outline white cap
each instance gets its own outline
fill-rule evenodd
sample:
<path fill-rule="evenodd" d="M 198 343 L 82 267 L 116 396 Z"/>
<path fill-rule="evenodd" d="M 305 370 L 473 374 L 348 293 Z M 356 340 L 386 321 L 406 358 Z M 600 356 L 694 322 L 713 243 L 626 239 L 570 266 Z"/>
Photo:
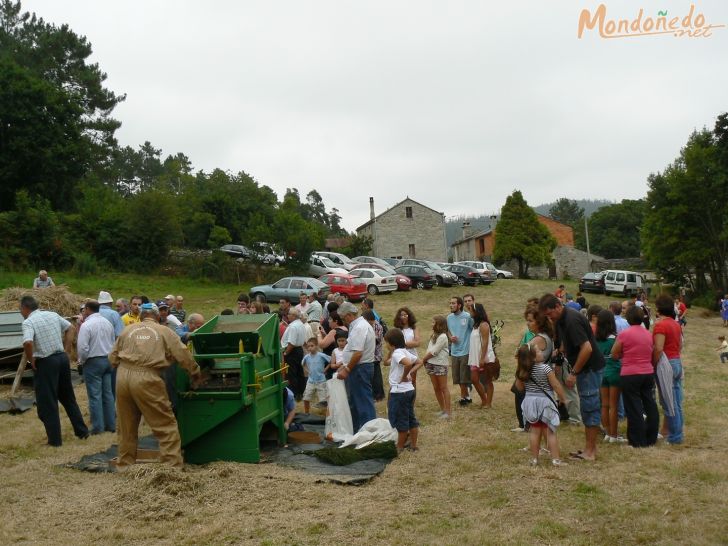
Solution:
<path fill-rule="evenodd" d="M 98 299 L 98 303 L 101 304 L 107 304 L 115 302 L 109 292 L 105 291 L 100 291 L 99 294 Z"/>

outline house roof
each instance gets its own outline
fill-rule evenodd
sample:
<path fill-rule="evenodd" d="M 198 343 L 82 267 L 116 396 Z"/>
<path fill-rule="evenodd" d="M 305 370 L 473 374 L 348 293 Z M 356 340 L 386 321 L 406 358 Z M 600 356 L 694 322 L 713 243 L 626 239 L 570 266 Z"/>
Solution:
<path fill-rule="evenodd" d="M 492 228 L 488 228 L 477 232 L 469 236 L 453 242 L 451 246 L 455 246 L 463 243 L 467 241 L 479 238 L 485 236 L 489 234 L 493 231 Z"/>
<path fill-rule="evenodd" d="M 356 232 L 370 225 L 374 221 L 382 216 L 394 208 L 400 205 L 406 201 L 411 201 L 416 204 L 420 206 L 436 213 L 444 216 L 444 213 L 431 208 L 416 201 L 407 196 L 406 198 L 395 204 L 391 206 L 381 213 L 360 226 L 356 228 Z"/>

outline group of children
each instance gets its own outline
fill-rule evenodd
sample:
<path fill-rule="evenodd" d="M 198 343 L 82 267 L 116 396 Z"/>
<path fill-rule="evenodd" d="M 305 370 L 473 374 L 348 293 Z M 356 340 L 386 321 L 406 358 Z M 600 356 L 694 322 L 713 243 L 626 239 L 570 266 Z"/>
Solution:
<path fill-rule="evenodd" d="M 422 360 L 414 357 L 411 352 L 407 350 L 404 335 L 401 329 L 391 327 L 383 337 L 388 346 L 391 357 L 385 364 L 390 364 L 389 382 L 390 386 L 390 395 L 388 401 L 388 415 L 390 423 L 398 432 L 397 449 L 402 452 L 408 440 L 410 451 L 417 451 L 417 440 L 419 424 L 414 412 L 415 388 L 413 382 L 413 376 L 417 369 L 423 365 Z M 330 356 L 319 350 L 318 339 L 310 338 L 305 345 L 307 353 L 303 358 L 302 363 L 307 381 L 303 396 L 304 412 L 309 414 L 312 400 L 315 396 L 322 407 L 326 407 L 328 398 L 327 379 L 327 371 L 329 379 L 344 364 L 343 356 L 347 341 L 346 333 L 340 333 L 335 336 L 337 346 Z"/>

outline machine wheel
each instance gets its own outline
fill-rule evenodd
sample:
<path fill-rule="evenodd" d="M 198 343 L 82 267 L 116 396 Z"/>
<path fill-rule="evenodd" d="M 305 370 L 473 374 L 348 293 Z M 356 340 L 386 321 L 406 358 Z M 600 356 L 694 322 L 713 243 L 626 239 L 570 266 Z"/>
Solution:
<path fill-rule="evenodd" d="M 423 290 L 425 287 L 425 283 L 422 281 L 417 281 L 415 287 L 419 290 Z"/>
<path fill-rule="evenodd" d="M 367 290 L 370 295 L 377 295 L 379 292 L 378 288 L 374 285 L 369 285 Z"/>
<path fill-rule="evenodd" d="M 262 296 L 267 299 L 265 296 L 265 294 L 261 292 L 256 292 L 251 295 L 253 300 L 257 299 L 259 297 L 257 296 Z"/>
<path fill-rule="evenodd" d="M 465 279 L 461 277 L 458 277 L 457 284 L 460 286 L 464 286 L 465 284 Z"/>
<path fill-rule="evenodd" d="M 442 286 L 443 284 L 443 278 L 439 276 L 436 276 L 436 286 Z"/>
<path fill-rule="evenodd" d="M 500 272 L 497 276 L 498 279 L 504 279 L 505 277 L 505 275 L 501 273 Z"/>

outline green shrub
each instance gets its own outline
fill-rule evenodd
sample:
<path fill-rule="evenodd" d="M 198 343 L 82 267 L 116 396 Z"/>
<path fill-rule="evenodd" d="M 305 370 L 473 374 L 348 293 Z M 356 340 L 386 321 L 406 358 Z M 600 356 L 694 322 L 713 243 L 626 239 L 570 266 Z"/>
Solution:
<path fill-rule="evenodd" d="M 97 274 L 100 268 L 98 263 L 95 257 L 85 252 L 79 252 L 75 254 L 72 272 L 76 275 L 82 278 Z"/>

